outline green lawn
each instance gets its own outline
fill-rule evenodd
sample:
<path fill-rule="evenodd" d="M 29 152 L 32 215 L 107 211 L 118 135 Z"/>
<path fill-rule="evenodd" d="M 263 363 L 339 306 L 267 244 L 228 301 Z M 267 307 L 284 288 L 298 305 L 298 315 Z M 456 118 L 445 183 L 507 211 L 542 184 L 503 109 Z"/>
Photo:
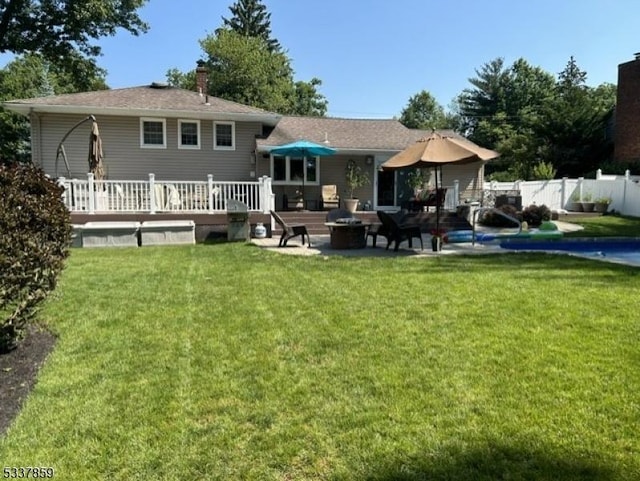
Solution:
<path fill-rule="evenodd" d="M 640 269 L 561 256 L 533 254 L 424 258 L 334 258 L 284 256 L 241 243 L 158 248 L 74 250 L 55 294 L 42 315 L 60 338 L 19 418 L 0 442 L 0 466 L 53 466 L 60 480 L 586 480 L 636 480 L 640 478 L 640 374 L 638 297 Z"/>
<path fill-rule="evenodd" d="M 576 219 L 572 218 L 569 221 L 582 225 L 585 230 L 568 233 L 566 237 L 599 237 L 608 236 L 631 237 L 640 237 L 640 219 L 636 218 L 614 215 L 610 215 L 602 216 L 597 214 L 592 217 L 580 217 Z"/>

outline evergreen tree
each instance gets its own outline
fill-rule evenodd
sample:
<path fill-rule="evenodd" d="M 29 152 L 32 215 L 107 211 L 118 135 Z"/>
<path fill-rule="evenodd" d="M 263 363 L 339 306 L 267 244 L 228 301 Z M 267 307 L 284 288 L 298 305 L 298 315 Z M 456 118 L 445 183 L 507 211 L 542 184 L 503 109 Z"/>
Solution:
<path fill-rule="evenodd" d="M 270 52 L 280 52 L 281 48 L 279 42 L 271 37 L 271 33 L 270 20 L 271 14 L 267 12 L 266 6 L 259 0 L 238 0 L 229 8 L 233 16 L 229 19 L 222 17 L 223 23 L 223 27 L 231 30 L 245 37 L 254 37 L 262 39 L 266 44 Z"/>
<path fill-rule="evenodd" d="M 200 41 L 204 54 L 205 64 L 209 71 L 208 94 L 282 114 L 313 116 L 324 116 L 327 110 L 327 99 L 317 90 L 323 81 L 314 77 L 310 82 L 294 81 L 290 58 L 283 52 L 278 42 L 271 38 L 270 23 L 270 15 L 260 0 L 238 0 L 230 9 L 234 16 L 230 19 L 223 18 L 223 26 Z M 195 71 L 183 73 L 174 68 L 167 71 L 167 79 L 170 85 L 192 90 L 195 88 Z"/>
<path fill-rule="evenodd" d="M 563 71 L 558 74 L 555 90 L 556 94 L 549 104 L 542 123 L 542 127 L 538 133 L 543 140 L 543 147 L 540 154 L 557 169 L 559 176 L 579 176 L 588 175 L 596 171 L 599 164 L 610 159 L 613 147 L 612 141 L 607 135 L 607 128 L 612 115 L 616 97 L 615 85 L 605 84 L 593 89 L 586 85 L 587 74 L 578 67 L 576 60 L 572 56 Z"/>

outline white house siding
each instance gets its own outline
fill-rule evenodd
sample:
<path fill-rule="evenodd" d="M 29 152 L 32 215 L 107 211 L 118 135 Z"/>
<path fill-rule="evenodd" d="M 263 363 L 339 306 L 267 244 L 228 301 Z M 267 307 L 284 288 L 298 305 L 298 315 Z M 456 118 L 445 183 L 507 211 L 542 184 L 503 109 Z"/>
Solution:
<path fill-rule="evenodd" d="M 140 117 L 96 117 L 103 143 L 107 176 L 114 180 L 147 180 L 149 173 L 155 173 L 157 180 L 205 180 L 208 173 L 212 174 L 216 180 L 253 180 L 249 173 L 256 168 L 251 162 L 251 154 L 255 147 L 255 136 L 261 132 L 261 124 L 235 122 L 236 146 L 234 151 L 213 150 L 213 120 L 201 120 L 201 146 L 199 150 L 178 149 L 178 118 L 166 118 L 167 149 L 140 148 Z M 32 135 L 35 140 L 33 155 L 34 161 L 50 175 L 56 175 L 55 168 L 56 151 L 61 140 L 72 127 L 87 116 L 54 114 L 41 114 L 36 118 L 32 118 Z M 64 146 L 71 172 L 71 177 L 84 178 L 88 171 L 88 157 L 91 122 L 87 122 L 75 130 L 65 141 Z M 64 162 L 59 159 L 57 176 L 68 176 Z"/>

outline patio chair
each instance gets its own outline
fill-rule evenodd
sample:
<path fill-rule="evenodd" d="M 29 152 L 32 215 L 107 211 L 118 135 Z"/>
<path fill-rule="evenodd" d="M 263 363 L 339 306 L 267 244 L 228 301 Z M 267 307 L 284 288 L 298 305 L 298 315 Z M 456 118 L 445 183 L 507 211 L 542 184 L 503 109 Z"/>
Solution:
<path fill-rule="evenodd" d="M 387 248 L 388 250 L 392 242 L 395 242 L 394 251 L 398 251 L 400 242 L 408 241 L 409 248 L 412 248 L 412 239 L 416 238 L 420 239 L 421 250 L 423 250 L 423 244 L 421 232 L 419 226 L 415 225 L 408 225 L 399 223 L 397 219 L 383 211 L 376 211 L 382 226 L 380 231 L 380 228 L 376 234 L 383 235 L 387 238 Z"/>
<path fill-rule="evenodd" d="M 443 208 L 446 196 L 447 188 L 438 188 L 437 192 L 434 190 L 429 192 L 425 198 L 419 199 L 409 200 L 402 203 L 402 207 L 410 212 L 420 212 L 431 207 L 438 207 Z"/>
<path fill-rule="evenodd" d="M 336 209 L 340 207 L 340 198 L 337 192 L 337 185 L 322 185 L 322 210 Z"/>
<path fill-rule="evenodd" d="M 302 245 L 304 245 L 306 236 L 308 247 L 311 247 L 309 234 L 305 225 L 303 224 L 287 224 L 275 211 L 271 210 L 270 212 L 274 219 L 279 225 L 283 231 L 279 243 L 279 247 L 286 247 L 288 240 L 292 238 L 297 236 L 301 236 L 302 240 Z"/>

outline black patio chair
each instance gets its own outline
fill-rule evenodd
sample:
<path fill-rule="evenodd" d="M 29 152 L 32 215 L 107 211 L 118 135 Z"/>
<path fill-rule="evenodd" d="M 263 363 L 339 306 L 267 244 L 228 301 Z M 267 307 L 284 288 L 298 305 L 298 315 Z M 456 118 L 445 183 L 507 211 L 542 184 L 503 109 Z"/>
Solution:
<path fill-rule="evenodd" d="M 292 238 L 297 236 L 301 236 L 302 240 L 302 245 L 304 245 L 306 236 L 308 247 L 311 247 L 309 234 L 305 225 L 303 224 L 287 224 L 275 211 L 271 210 L 270 212 L 273 217 L 280 226 L 283 231 L 279 243 L 279 247 L 286 247 L 288 240 Z"/>
<path fill-rule="evenodd" d="M 400 243 L 404 241 L 408 241 L 409 248 L 412 248 L 412 239 L 417 238 L 420 240 L 421 250 L 423 250 L 423 246 L 422 235 L 419 226 L 403 224 L 399 223 L 397 219 L 383 211 L 377 211 L 378 217 L 382 225 L 381 229 L 378 229 L 377 235 L 384 235 L 387 240 L 387 248 L 388 250 L 392 242 L 395 242 L 394 251 L 398 251 Z"/>

